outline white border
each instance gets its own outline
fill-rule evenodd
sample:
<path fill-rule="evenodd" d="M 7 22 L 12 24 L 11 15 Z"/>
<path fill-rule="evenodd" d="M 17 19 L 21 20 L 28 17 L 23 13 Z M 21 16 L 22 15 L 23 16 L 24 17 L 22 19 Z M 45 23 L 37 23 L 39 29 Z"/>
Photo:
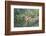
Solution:
<path fill-rule="evenodd" d="M 11 31 L 21 31 L 32 30 L 42 30 L 42 7 L 40 6 L 24 6 L 20 5 L 22 6 L 18 5 L 11 5 Z M 29 9 L 39 9 L 39 27 L 17 27 L 19 28 L 15 27 L 14 29 L 14 8 L 19 8 L 26 9 L 24 8 Z"/>

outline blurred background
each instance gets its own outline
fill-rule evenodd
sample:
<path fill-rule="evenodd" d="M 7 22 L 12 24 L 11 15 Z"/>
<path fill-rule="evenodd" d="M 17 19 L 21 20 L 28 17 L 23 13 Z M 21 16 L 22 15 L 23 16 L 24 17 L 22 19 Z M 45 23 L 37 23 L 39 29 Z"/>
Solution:
<path fill-rule="evenodd" d="M 39 9 L 28 9 L 18 8 L 14 8 L 14 27 L 36 27 L 37 26 L 38 28 L 39 24 Z"/>

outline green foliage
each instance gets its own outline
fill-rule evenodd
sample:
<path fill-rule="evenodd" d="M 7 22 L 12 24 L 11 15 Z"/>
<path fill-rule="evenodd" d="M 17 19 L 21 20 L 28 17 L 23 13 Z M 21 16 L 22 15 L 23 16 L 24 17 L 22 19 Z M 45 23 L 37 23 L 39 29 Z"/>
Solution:
<path fill-rule="evenodd" d="M 31 26 L 35 26 L 33 24 L 37 24 L 38 25 L 38 22 L 37 22 L 38 20 L 34 21 L 34 18 L 38 17 L 39 16 L 39 9 L 20 9 L 18 8 L 18 9 L 16 8 L 14 9 L 14 25 L 15 25 L 15 27 L 24 27 L 26 23 L 25 22 L 24 18 L 25 16 L 29 16 L 32 17 L 32 19 L 33 21 L 29 21 L 29 23 L 27 25 L 28 28 L 30 26 L 31 27 Z M 31 19 L 30 20 L 31 20 Z M 34 22 L 33 21 L 34 21 Z"/>

